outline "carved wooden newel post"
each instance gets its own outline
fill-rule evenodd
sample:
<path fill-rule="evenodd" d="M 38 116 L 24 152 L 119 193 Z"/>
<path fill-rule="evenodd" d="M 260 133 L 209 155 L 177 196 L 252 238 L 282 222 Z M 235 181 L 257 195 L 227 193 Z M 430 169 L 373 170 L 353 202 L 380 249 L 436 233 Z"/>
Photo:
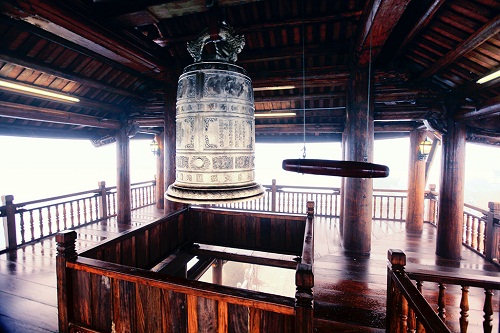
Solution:
<path fill-rule="evenodd" d="M 98 181 L 99 195 L 99 216 L 102 220 L 108 217 L 107 206 L 108 202 L 107 201 L 107 196 L 106 185 L 105 181 L 100 181 L 99 183 Z"/>
<path fill-rule="evenodd" d="M 68 323 L 71 315 L 68 311 L 73 306 L 68 303 L 72 300 L 69 299 L 71 294 L 67 287 L 67 286 L 72 285 L 67 281 L 71 278 L 67 273 L 66 264 L 68 261 L 76 259 L 77 255 L 75 248 L 75 242 L 77 235 L 75 231 L 66 230 L 61 232 L 56 235 L 57 249 L 56 265 L 57 285 L 58 310 L 59 330 L 60 333 L 64 333 L 68 332 Z"/>
<path fill-rule="evenodd" d="M 16 207 L 14 203 L 13 204 L 14 199 L 14 195 L 6 195 L 1 197 L 1 205 L 5 207 L 5 211 L 0 213 L 1 216 L 3 216 L 3 226 L 5 231 L 5 235 L 6 247 L 9 249 L 14 249 L 17 247 L 16 226 L 15 219 Z"/>
<path fill-rule="evenodd" d="M 495 232 L 495 230 L 500 230 L 500 225 L 495 225 L 495 216 L 500 216 L 500 202 L 489 202 L 488 205 L 489 211 L 487 219 L 486 231 L 486 235 L 485 254 L 487 260 L 492 261 L 493 259 L 500 260 L 500 232 Z"/>
<path fill-rule="evenodd" d="M 312 288 L 314 287 L 313 262 L 314 251 L 313 248 L 313 229 L 314 207 L 314 202 L 308 200 L 307 205 L 307 220 L 305 234 L 305 243 L 311 244 L 310 251 L 303 251 L 302 256 L 302 261 L 298 266 L 296 272 L 296 284 L 297 290 L 295 296 L 295 333 L 308 333 L 313 332 L 313 292 Z"/>
<path fill-rule="evenodd" d="M 406 263 L 406 256 L 402 250 L 396 249 L 390 249 L 388 252 L 388 258 L 389 262 L 387 278 L 387 295 L 386 332 L 406 332 L 403 328 L 403 323 L 405 323 L 407 318 L 402 318 L 407 316 L 407 309 L 404 298 L 398 288 L 394 285 L 390 271 L 404 271 Z"/>

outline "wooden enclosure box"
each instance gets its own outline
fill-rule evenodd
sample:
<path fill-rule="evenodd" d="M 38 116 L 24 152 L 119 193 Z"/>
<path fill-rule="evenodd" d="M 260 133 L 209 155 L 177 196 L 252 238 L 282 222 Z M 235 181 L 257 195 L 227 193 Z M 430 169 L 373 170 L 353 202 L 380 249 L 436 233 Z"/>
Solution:
<path fill-rule="evenodd" d="M 75 231 L 63 232 L 57 235 L 58 246 L 57 267 L 59 323 L 60 332 L 312 332 L 313 308 L 313 204 L 308 202 L 308 215 L 254 213 L 195 207 L 189 207 L 145 226 L 139 227 L 77 255 L 74 249 Z M 277 264 L 295 268 L 296 293 L 295 298 L 224 286 L 157 272 L 152 269 L 167 258 L 174 258 L 191 249 L 198 251 L 196 244 L 203 244 L 294 256 L 296 261 L 275 260 Z M 265 259 L 249 256 L 240 256 L 245 260 L 255 260 L 262 263 Z"/>

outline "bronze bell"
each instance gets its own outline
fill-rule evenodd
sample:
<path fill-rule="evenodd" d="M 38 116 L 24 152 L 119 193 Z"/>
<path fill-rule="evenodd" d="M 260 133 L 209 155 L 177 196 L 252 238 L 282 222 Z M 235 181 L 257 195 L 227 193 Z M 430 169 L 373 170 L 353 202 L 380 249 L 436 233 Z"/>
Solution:
<path fill-rule="evenodd" d="M 243 48 L 244 40 L 242 36 L 234 36 L 232 29 L 224 25 L 219 32 L 221 39 L 216 42 L 216 54 L 208 61 L 202 59 L 203 46 L 211 39 L 208 32 L 203 34 L 195 41 L 188 44 L 188 49 L 196 62 L 186 67 L 178 82 L 176 112 L 176 181 L 168 187 L 165 196 L 168 200 L 190 203 L 201 203 L 201 204 L 242 201 L 258 198 L 264 194 L 264 188 L 255 182 L 255 130 L 253 90 L 251 82 L 244 69 L 232 63 L 236 60 L 236 55 Z"/>

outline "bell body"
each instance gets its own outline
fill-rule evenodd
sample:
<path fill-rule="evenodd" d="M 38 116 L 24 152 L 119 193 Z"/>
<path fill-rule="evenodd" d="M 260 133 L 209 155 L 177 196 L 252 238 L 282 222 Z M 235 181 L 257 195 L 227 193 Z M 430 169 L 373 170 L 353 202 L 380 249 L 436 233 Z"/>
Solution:
<path fill-rule="evenodd" d="M 255 128 L 253 94 L 251 80 L 246 74 L 243 68 L 226 62 L 199 62 L 186 67 L 178 82 L 176 113 L 176 182 L 169 186 L 165 195 L 170 200 L 191 203 L 212 203 L 249 200 L 259 197 L 265 193 L 263 187 L 255 182 L 254 160 L 255 152 Z"/>

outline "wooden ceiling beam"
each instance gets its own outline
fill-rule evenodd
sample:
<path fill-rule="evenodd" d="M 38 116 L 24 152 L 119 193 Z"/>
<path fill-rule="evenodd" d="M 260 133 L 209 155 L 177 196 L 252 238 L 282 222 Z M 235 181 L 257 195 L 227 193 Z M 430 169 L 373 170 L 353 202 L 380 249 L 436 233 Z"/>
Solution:
<path fill-rule="evenodd" d="M 454 62 L 459 58 L 462 57 L 482 44 L 492 37 L 500 33 L 500 14 L 476 31 L 468 38 L 458 46 L 454 48 L 443 57 L 436 61 L 421 74 L 419 78 L 427 78 L 432 76 L 438 72 L 443 68 L 448 66 Z"/>
<path fill-rule="evenodd" d="M 122 89 L 110 85 L 104 84 L 99 81 L 94 80 L 82 75 L 77 74 L 74 72 L 53 67 L 45 63 L 33 58 L 29 58 L 25 56 L 15 54 L 6 50 L 0 50 L 0 61 L 3 61 L 44 73 L 76 82 L 83 85 L 89 86 L 93 88 L 110 92 L 122 96 L 139 100 L 147 100 L 143 95 L 138 94 Z"/>
<path fill-rule="evenodd" d="M 370 61 L 374 62 L 379 54 L 394 28 L 399 21 L 406 8 L 411 0 L 369 0 L 366 5 L 360 23 L 356 41 L 354 48 L 355 52 L 354 56 L 355 60 L 355 64 L 359 67 L 367 66 Z"/>
<path fill-rule="evenodd" d="M 500 113 L 500 95 L 490 99 L 484 102 L 480 107 L 470 110 L 463 112 L 458 113 L 455 119 L 459 120 L 478 119 L 495 116 Z"/>
<path fill-rule="evenodd" d="M 68 112 L 60 110 L 31 106 L 8 102 L 0 101 L 0 117 L 30 120 L 43 122 L 85 126 L 92 127 L 110 129 L 118 129 L 121 127 L 121 123 L 116 120 L 107 119 Z"/>
<path fill-rule="evenodd" d="M 2 5 L 2 11 L 12 17 L 29 23 L 63 38 L 76 43 L 94 52 L 147 75 L 155 76 L 159 73 L 166 70 L 165 60 L 160 47 L 153 43 L 145 43 L 137 38 L 133 39 L 131 35 L 121 35 L 101 25 L 85 15 L 66 1 L 46 0 L 27 0 L 23 1 L 14 1 L 8 5 Z"/>
<path fill-rule="evenodd" d="M 434 0 L 432 4 L 428 8 L 427 10 L 413 27 L 409 33 L 406 36 L 393 56 L 393 60 L 399 58 L 400 56 L 406 48 L 423 29 L 429 24 L 436 13 L 439 9 L 444 4 L 446 0 Z"/>

